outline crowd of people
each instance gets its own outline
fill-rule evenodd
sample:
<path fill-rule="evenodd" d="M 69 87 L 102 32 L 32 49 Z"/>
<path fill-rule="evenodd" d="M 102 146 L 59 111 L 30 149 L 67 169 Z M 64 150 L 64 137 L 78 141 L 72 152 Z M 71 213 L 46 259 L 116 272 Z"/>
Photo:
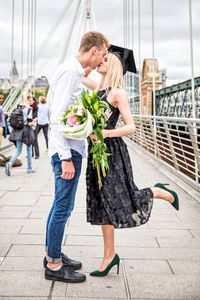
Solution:
<path fill-rule="evenodd" d="M 48 131 L 50 118 L 50 114 L 48 106 L 46 102 L 46 97 L 43 95 L 39 96 L 37 100 L 32 94 L 28 93 L 24 93 L 22 96 L 22 100 L 20 105 L 15 108 L 11 114 L 10 118 L 4 110 L 2 105 L 4 101 L 4 95 L 0 93 L 0 146 L 4 145 L 3 144 L 3 140 L 8 138 L 8 140 L 14 143 L 16 147 L 10 161 L 6 163 L 5 170 L 6 175 L 10 176 L 12 167 L 17 159 L 20 155 L 22 151 L 24 143 L 26 145 L 27 154 L 26 152 L 27 163 L 27 173 L 32 173 L 36 171 L 32 166 L 32 157 L 38 160 L 40 155 L 38 139 L 38 135 L 42 128 L 44 136 L 47 150 L 48 148 Z M 22 112 L 22 126 L 14 122 L 8 122 L 14 117 L 18 118 L 19 123 L 20 121 L 20 109 Z"/>

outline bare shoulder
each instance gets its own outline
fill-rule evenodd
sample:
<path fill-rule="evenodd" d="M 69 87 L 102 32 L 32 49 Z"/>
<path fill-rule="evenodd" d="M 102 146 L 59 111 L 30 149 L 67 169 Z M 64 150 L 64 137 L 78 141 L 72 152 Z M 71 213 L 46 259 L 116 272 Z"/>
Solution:
<path fill-rule="evenodd" d="M 125 90 L 123 89 L 118 89 L 114 92 L 113 93 L 113 99 L 116 106 L 118 106 L 124 103 L 127 103 L 128 101 L 128 96 Z"/>

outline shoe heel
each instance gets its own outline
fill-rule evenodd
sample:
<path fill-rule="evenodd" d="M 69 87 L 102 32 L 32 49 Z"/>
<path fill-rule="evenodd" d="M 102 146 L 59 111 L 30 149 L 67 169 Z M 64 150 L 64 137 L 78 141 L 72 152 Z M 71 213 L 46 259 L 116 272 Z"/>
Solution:
<path fill-rule="evenodd" d="M 119 274 L 119 263 L 117 266 L 117 274 Z"/>

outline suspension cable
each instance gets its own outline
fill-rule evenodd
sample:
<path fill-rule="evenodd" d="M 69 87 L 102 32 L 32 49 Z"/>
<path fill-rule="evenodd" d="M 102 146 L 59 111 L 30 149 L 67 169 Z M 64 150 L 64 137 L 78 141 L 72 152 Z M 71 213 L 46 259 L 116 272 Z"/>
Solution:
<path fill-rule="evenodd" d="M 28 0 L 28 5 L 27 22 L 28 26 L 27 27 L 27 79 L 29 75 L 29 66 L 30 54 L 29 56 L 30 48 L 30 0 Z"/>
<path fill-rule="evenodd" d="M 22 20 L 21 24 L 22 28 L 21 43 L 21 78 L 23 78 L 23 72 L 24 56 L 24 0 L 22 0 Z"/>
<path fill-rule="evenodd" d="M 68 55 L 69 51 L 68 50 L 70 45 L 72 41 L 72 34 L 74 30 L 76 20 L 77 20 L 78 11 L 79 11 L 81 3 L 81 0 L 79 0 L 78 4 L 77 5 L 76 10 L 73 17 L 70 25 L 71 25 L 68 31 L 68 35 L 66 37 L 66 42 L 63 48 L 63 51 L 61 57 L 59 61 L 59 63 L 62 63 L 67 55 Z"/>
<path fill-rule="evenodd" d="M 141 28 L 140 11 L 140 0 L 138 0 L 138 44 L 139 60 L 139 69 L 138 67 L 139 71 L 139 99 L 140 101 L 139 100 L 140 106 L 140 114 L 142 114 L 141 99 Z"/>
<path fill-rule="evenodd" d="M 38 48 L 37 50 L 38 56 L 37 62 L 39 61 L 39 57 L 43 57 L 41 55 L 48 45 L 48 44 L 51 39 L 52 35 L 56 32 L 55 29 L 57 29 L 64 18 L 65 16 L 65 19 L 69 19 L 67 18 L 66 17 L 66 12 L 70 9 L 70 5 L 71 7 L 73 1 L 68 1 L 66 5 L 62 11 L 61 13 L 51 27 L 46 36 L 46 37 L 42 43 Z"/>
<path fill-rule="evenodd" d="M 155 96 L 155 41 L 154 34 L 155 30 L 154 25 L 154 0 L 152 0 L 151 4 L 152 8 L 152 50 L 153 66 L 153 114 L 155 117 L 156 113 L 156 109 Z"/>
<path fill-rule="evenodd" d="M 91 18 L 92 26 L 93 30 L 96 30 L 96 23 L 95 16 L 94 7 L 93 0 L 91 2 Z"/>
<path fill-rule="evenodd" d="M 132 32 L 131 39 L 131 45 L 133 50 L 134 48 L 134 0 L 131 1 L 132 6 L 131 13 L 131 34 Z"/>
<path fill-rule="evenodd" d="M 14 0 L 12 0 L 12 22 L 11 37 L 11 71 L 12 69 L 12 68 L 14 60 L 14 26 L 15 12 L 14 13 L 15 8 L 14 4 Z"/>
<path fill-rule="evenodd" d="M 195 92 L 194 75 L 194 67 L 193 50 L 193 36 L 192 19 L 192 2 L 193 1 L 189 0 L 189 21 L 190 39 L 190 51 L 191 69 L 191 81 L 192 99 L 192 114 L 193 118 L 196 118 L 196 109 L 195 96 Z"/>
<path fill-rule="evenodd" d="M 32 75 L 33 69 L 33 0 L 31 0 L 31 4 L 30 2 L 31 7 L 30 20 L 30 74 L 32 77 L 33 73 Z"/>
<path fill-rule="evenodd" d="M 37 4 L 37 0 L 34 0 L 34 28 L 33 43 L 33 69 L 34 83 L 35 85 L 35 77 L 36 73 L 35 75 L 36 59 L 36 17 L 37 13 L 36 15 Z"/>

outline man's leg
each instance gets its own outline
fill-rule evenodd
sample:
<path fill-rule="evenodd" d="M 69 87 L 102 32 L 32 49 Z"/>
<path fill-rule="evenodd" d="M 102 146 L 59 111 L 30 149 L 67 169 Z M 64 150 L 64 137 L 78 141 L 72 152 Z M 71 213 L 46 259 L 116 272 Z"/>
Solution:
<path fill-rule="evenodd" d="M 53 205 L 49 214 L 47 223 L 46 244 L 47 256 L 48 264 L 45 270 L 45 278 L 49 280 L 55 280 L 67 282 L 72 282 L 76 283 L 86 281 L 86 275 L 74 271 L 64 264 L 62 266 L 61 249 L 61 245 L 63 237 L 66 222 L 72 211 L 74 206 L 74 202 L 79 176 L 80 176 L 82 159 L 81 155 L 76 152 L 72 150 L 72 156 L 76 172 L 75 177 L 71 180 L 64 180 L 60 177 L 62 173 L 61 168 L 61 162 L 57 154 L 52 157 L 52 161 L 53 169 L 55 177 L 55 196 Z"/>
<path fill-rule="evenodd" d="M 47 249 L 47 255 L 48 253 L 47 260 L 50 262 L 61 262 L 61 247 L 65 226 L 66 223 L 73 209 L 74 205 L 75 196 L 78 182 L 81 170 L 82 158 L 80 154 L 73 150 L 72 151 L 72 155 L 73 161 L 75 168 L 75 177 L 71 180 L 64 180 L 60 177 L 62 173 L 61 166 L 61 162 L 57 154 L 52 157 L 52 161 L 53 169 L 55 177 L 55 197 L 53 206 L 51 210 L 48 218 L 46 243 Z"/>

